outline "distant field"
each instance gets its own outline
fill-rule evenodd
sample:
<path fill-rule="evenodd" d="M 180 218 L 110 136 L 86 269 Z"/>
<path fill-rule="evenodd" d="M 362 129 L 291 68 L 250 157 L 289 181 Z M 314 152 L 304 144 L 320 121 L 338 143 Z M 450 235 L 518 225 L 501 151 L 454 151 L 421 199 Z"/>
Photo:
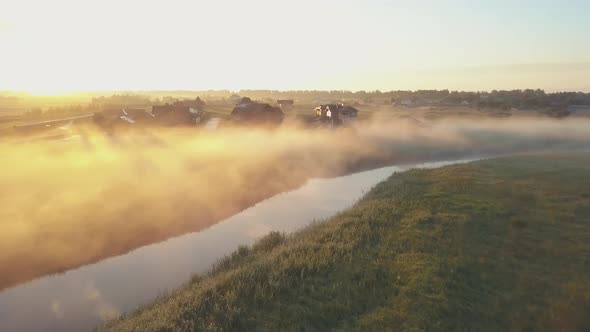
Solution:
<path fill-rule="evenodd" d="M 14 125 L 25 123 L 25 119 L 21 116 L 11 115 L 9 116 L 0 116 L 0 135 L 4 135 L 12 133 Z"/>
<path fill-rule="evenodd" d="M 195 278 L 184 288 L 150 306 L 110 325 L 106 330 L 121 331 L 250 330 L 272 331 L 355 330 L 376 331 L 389 330 L 416 331 L 590 331 L 590 161 L 590 154 L 552 154 L 494 159 L 432 170 L 415 170 L 393 176 L 377 186 L 355 206 L 328 220 L 286 238 L 279 234 L 271 234 L 251 248 L 244 247 L 217 264 L 209 275 Z"/>
<path fill-rule="evenodd" d="M 61 119 L 90 114 L 91 113 L 71 113 L 73 114 L 61 115 L 56 115 L 46 114 L 39 116 L 15 115 L 0 115 L 0 136 L 14 133 L 14 126 L 23 124 L 54 120 Z"/>

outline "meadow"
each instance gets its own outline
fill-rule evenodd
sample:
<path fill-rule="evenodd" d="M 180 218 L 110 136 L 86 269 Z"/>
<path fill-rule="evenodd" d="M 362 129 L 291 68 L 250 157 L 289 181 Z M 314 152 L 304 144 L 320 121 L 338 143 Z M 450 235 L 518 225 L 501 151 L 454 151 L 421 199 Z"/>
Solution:
<path fill-rule="evenodd" d="M 189 330 L 224 331 L 258 330 L 264 331 L 382 330 L 421 331 L 587 331 L 590 327 L 590 259 L 590 154 L 586 153 L 556 153 L 492 159 L 429 170 L 414 170 L 394 175 L 374 188 L 354 206 L 325 221 L 312 225 L 290 236 L 273 232 L 251 247 L 242 247 L 216 264 L 208 274 L 196 276 L 182 288 L 137 311 L 101 327 L 106 331 L 185 331 Z"/>

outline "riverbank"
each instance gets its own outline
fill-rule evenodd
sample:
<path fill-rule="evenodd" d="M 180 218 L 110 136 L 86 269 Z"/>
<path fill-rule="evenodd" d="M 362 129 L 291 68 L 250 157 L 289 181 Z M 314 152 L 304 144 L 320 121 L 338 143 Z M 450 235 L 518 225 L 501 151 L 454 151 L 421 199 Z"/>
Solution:
<path fill-rule="evenodd" d="M 110 324 L 104 329 L 116 331 L 195 330 L 310 330 L 345 329 L 382 330 L 394 327 L 401 330 L 424 329 L 449 330 L 586 330 L 590 325 L 587 313 L 590 308 L 590 261 L 590 194 L 590 154 L 557 154 L 502 158 L 427 170 L 414 170 L 393 176 L 373 189 L 353 207 L 322 223 L 316 224 L 288 237 L 274 232 L 251 247 L 243 247 L 216 265 L 208 275 L 196 277 L 183 288 L 145 308 Z"/>
<path fill-rule="evenodd" d="M 208 228 L 140 248 L 121 256 L 113 257 L 62 274 L 47 276 L 19 286 L 0 292 L 0 324 L 3 332 L 39 332 L 52 331 L 69 332 L 88 331 L 103 322 L 133 311 L 141 306 L 152 302 L 160 296 L 180 287 L 195 274 L 207 272 L 215 262 L 234 251 L 241 245 L 252 245 L 257 240 L 272 231 L 292 233 L 318 220 L 323 220 L 351 206 L 375 185 L 403 168 L 393 166 L 335 178 L 313 179 L 298 189 L 276 195 Z M 445 164 L 435 163 L 414 166 L 427 167 L 439 167 Z"/>
<path fill-rule="evenodd" d="M 0 264 L 11 272 L 0 275 L 0 291 L 40 277 L 67 271 L 177 236 L 205 229 L 267 198 L 300 187 L 310 178 L 339 176 L 391 165 L 415 164 L 423 162 L 485 157 L 550 149 L 561 151 L 587 148 L 590 138 L 586 123 L 578 121 L 473 121 L 464 120 L 429 122 L 400 119 L 394 122 L 379 121 L 363 123 L 354 129 L 330 130 L 306 130 L 299 128 L 282 128 L 278 130 L 236 128 L 205 133 L 175 129 L 111 135 L 89 132 L 69 142 L 0 143 L 0 153 L 7 158 L 0 168 L 0 195 L 4 198 L 0 205 Z"/>

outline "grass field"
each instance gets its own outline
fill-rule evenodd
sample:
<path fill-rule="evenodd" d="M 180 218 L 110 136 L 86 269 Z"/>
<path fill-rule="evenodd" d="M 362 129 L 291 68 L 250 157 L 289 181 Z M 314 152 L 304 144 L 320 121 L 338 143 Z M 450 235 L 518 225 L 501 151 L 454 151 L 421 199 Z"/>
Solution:
<path fill-rule="evenodd" d="M 105 330 L 122 331 L 258 330 L 268 331 L 357 330 L 523 331 L 590 331 L 590 154 L 555 154 L 504 158 L 451 166 L 432 170 L 414 170 L 393 176 L 377 186 L 353 207 L 324 222 L 316 224 L 288 237 L 272 233 L 251 248 L 243 247 L 217 264 L 208 275 L 196 277 L 183 288 L 143 309 L 108 325 Z"/>

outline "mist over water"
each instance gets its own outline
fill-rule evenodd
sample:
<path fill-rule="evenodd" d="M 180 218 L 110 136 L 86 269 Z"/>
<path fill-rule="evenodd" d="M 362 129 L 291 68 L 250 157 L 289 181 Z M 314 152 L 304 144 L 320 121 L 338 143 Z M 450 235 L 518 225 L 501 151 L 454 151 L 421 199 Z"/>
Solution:
<path fill-rule="evenodd" d="M 0 273 L 0 290 L 40 276 L 62 271 L 174 236 L 204 228 L 272 195 L 298 187 L 311 177 L 340 175 L 356 171 L 394 164 L 479 157 L 526 152 L 587 149 L 590 142 L 590 121 L 580 119 L 560 120 L 538 119 L 468 120 L 442 120 L 433 122 L 411 119 L 399 120 L 378 120 L 357 124 L 354 128 L 308 130 L 296 127 L 283 127 L 273 130 L 246 128 L 221 129 L 213 132 L 182 129 L 149 129 L 108 135 L 90 128 L 76 129 L 76 140 L 22 142 L 14 138 L 0 142 L 0 265 L 4 273 Z"/>

